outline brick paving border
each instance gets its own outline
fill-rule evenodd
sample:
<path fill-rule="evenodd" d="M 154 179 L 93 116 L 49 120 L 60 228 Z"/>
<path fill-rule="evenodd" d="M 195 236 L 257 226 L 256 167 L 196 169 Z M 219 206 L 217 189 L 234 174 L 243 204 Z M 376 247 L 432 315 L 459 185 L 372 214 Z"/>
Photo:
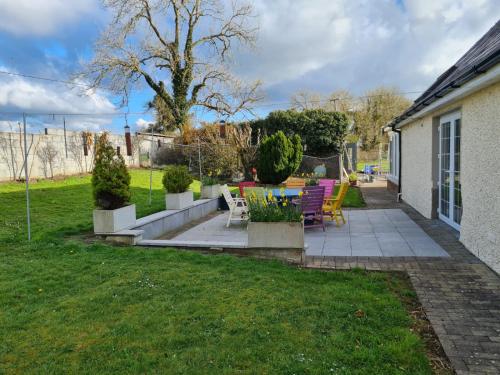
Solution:
<path fill-rule="evenodd" d="M 357 267 L 369 270 L 406 271 L 430 322 L 441 343 L 444 350 L 457 374 L 500 374 L 500 277 L 465 248 L 458 240 L 458 232 L 439 220 L 426 219 L 411 207 L 401 202 L 396 202 L 395 195 L 379 184 L 368 184 L 360 187 L 367 205 L 365 209 L 386 208 L 400 208 L 449 254 L 450 258 L 399 257 L 395 258 L 310 256 L 306 257 L 306 266 L 312 268 L 337 269 L 349 269 Z"/>

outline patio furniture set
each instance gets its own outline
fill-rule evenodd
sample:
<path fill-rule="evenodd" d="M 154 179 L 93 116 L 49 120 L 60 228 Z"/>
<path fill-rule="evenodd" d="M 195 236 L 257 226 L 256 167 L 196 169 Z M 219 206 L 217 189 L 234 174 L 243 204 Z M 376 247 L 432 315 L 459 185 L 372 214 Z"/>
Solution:
<path fill-rule="evenodd" d="M 321 227 L 325 230 L 325 220 L 335 220 L 338 227 L 340 221 L 346 223 L 342 210 L 342 203 L 349 187 L 349 182 L 342 182 L 336 197 L 333 196 L 334 189 L 336 181 L 332 179 L 320 179 L 317 186 L 305 186 L 305 180 L 297 178 L 290 178 L 285 183 L 285 188 L 275 188 L 267 189 L 263 187 L 258 187 L 255 182 L 240 182 L 239 187 L 240 197 L 233 197 L 227 185 L 221 186 L 221 191 L 229 207 L 229 214 L 226 226 L 229 227 L 232 221 L 246 221 L 249 219 L 248 198 L 251 195 L 261 202 L 267 201 L 271 197 L 275 197 L 278 201 L 283 198 L 290 202 L 301 210 L 304 218 L 304 228 Z"/>

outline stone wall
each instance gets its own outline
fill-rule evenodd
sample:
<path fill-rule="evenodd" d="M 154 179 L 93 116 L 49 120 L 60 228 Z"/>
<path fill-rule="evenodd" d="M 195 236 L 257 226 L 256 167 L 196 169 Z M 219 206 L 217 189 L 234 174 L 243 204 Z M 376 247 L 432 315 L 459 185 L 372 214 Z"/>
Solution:
<path fill-rule="evenodd" d="M 27 134 L 28 168 L 30 178 L 49 178 L 57 176 L 71 175 L 90 172 L 93 168 L 94 154 L 93 144 L 89 144 L 87 148 L 87 155 L 85 155 L 82 134 L 81 132 L 67 131 L 65 138 L 63 129 L 48 129 L 44 134 Z M 24 179 L 24 144 L 22 131 L 14 128 L 12 132 L 0 132 L 0 181 Z M 150 135 L 142 134 L 131 135 L 133 156 L 126 156 L 125 135 L 111 134 L 109 138 L 115 148 L 119 147 L 120 153 L 124 158 L 128 166 L 149 165 L 149 152 L 153 145 L 153 154 L 157 149 L 157 143 L 160 138 L 162 143 L 174 142 L 172 137 L 153 136 L 153 143 Z M 89 138 L 94 140 L 97 135 L 93 133 Z"/>

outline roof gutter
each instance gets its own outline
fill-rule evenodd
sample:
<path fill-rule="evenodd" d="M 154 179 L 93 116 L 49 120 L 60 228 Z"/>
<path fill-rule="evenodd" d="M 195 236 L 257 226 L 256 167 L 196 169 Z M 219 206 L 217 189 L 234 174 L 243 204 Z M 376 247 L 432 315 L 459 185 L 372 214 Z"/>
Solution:
<path fill-rule="evenodd" d="M 436 99 L 426 106 L 398 122 L 389 125 L 394 129 L 398 129 L 438 109 L 473 93 L 483 88 L 500 81 L 500 64 L 496 60 L 497 66 L 484 73 L 481 70 L 475 69 L 475 72 L 471 72 L 466 76 L 462 77 L 461 81 L 469 79 L 463 86 L 454 89 L 452 86 L 446 87 L 434 96 L 438 99 Z M 454 90 L 444 96 L 440 97 L 445 90 Z M 425 105 L 423 101 L 421 105 Z M 453 84 L 457 85 L 458 83 Z"/>

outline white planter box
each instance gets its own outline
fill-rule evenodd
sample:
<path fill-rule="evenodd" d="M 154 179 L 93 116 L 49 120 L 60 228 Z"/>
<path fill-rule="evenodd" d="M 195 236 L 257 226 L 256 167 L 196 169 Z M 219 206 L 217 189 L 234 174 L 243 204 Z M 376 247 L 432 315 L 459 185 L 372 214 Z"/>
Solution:
<path fill-rule="evenodd" d="M 193 196 L 193 191 L 188 191 L 181 193 L 166 193 L 166 208 L 169 210 L 178 210 L 186 208 L 193 205 L 194 201 Z"/>
<path fill-rule="evenodd" d="M 248 247 L 265 248 L 285 248 L 304 249 L 304 228 L 303 223 L 299 222 L 248 222 L 247 232 L 248 232 Z"/>
<path fill-rule="evenodd" d="M 136 224 L 136 206 L 134 204 L 113 210 L 107 210 L 95 209 L 93 213 L 94 233 L 98 234 L 101 233 L 113 233 L 132 227 Z"/>
<path fill-rule="evenodd" d="M 210 199 L 217 198 L 221 195 L 220 186 L 219 184 L 215 184 L 217 185 L 202 186 L 201 194 L 201 198 L 206 199 Z"/>

